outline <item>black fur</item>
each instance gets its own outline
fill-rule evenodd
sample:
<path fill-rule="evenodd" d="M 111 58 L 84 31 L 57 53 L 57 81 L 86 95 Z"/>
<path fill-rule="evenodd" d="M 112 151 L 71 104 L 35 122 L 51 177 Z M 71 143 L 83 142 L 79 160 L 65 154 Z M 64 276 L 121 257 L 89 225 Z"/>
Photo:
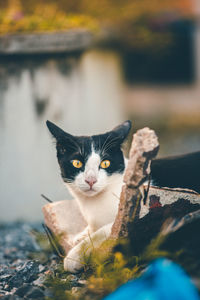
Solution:
<path fill-rule="evenodd" d="M 117 173 L 123 173 L 125 167 L 123 155 L 120 147 L 128 135 L 131 127 L 131 122 L 127 121 L 117 127 L 111 131 L 106 133 L 89 137 L 87 136 L 81 136 L 79 137 L 71 135 L 67 133 L 49 121 L 47 121 L 47 126 L 56 140 L 57 156 L 61 170 L 61 174 L 65 182 L 66 181 L 73 181 L 75 177 L 79 172 L 84 170 L 85 164 L 91 152 L 91 145 L 93 144 L 95 151 L 100 153 L 101 160 L 107 159 L 111 161 L 110 167 L 104 170 L 110 175 Z M 162 158 L 153 160 L 151 166 L 151 178 L 154 185 L 161 187 L 184 188 L 192 189 L 199 193 L 200 193 L 200 151 L 184 155 Z M 74 168 L 71 162 L 74 159 L 79 159 L 83 164 L 81 169 Z"/>
<path fill-rule="evenodd" d="M 151 171 L 151 178 L 153 181 L 153 185 L 161 187 L 182 188 L 186 188 L 194 190 L 200 194 L 200 150 L 199 152 L 191 153 L 183 155 L 169 157 L 158 159 L 152 160 Z"/>
<path fill-rule="evenodd" d="M 54 124 L 47 120 L 47 126 L 49 130 L 56 140 L 57 156 L 61 171 L 61 175 L 64 181 L 69 182 L 73 181 L 80 171 L 84 171 L 85 165 L 90 154 L 92 150 L 92 146 L 94 147 L 95 151 L 99 153 L 101 160 L 109 159 L 111 163 L 109 167 L 104 169 L 110 176 L 114 173 L 123 173 L 125 167 L 123 154 L 121 148 L 122 144 L 128 135 L 131 127 L 131 122 L 127 121 L 115 128 L 111 131 L 103 134 L 91 136 L 74 136 L 69 134 L 65 132 Z M 72 162 L 75 158 L 81 161 L 84 165 L 79 169 L 73 167 Z"/>

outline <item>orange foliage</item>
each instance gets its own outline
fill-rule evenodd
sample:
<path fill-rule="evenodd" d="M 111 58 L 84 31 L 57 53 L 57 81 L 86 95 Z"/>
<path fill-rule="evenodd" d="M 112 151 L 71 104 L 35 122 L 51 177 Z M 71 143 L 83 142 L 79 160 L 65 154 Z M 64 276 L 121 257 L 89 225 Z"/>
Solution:
<path fill-rule="evenodd" d="M 193 9 L 191 0 L 100 0 L 61 0 L 57 1 L 49 0 L 9 0 L 7 6 L 4 4 L 0 10 L 0 34 L 19 32 L 33 32 L 56 31 L 64 31 L 75 28 L 86 28 L 90 30 L 96 30 L 102 27 L 108 27 L 121 34 L 122 40 L 130 45 L 133 43 L 134 47 L 141 46 L 146 47 L 157 44 L 165 46 L 170 40 L 170 36 L 166 34 L 163 39 L 163 32 L 153 32 L 149 25 L 153 20 L 157 20 L 158 26 L 183 17 L 188 18 L 192 15 Z"/>

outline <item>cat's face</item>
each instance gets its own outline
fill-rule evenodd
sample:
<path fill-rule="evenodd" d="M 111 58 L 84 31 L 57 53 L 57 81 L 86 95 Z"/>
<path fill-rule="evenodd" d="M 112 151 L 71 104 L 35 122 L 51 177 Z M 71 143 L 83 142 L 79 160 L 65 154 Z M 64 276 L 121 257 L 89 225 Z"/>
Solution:
<path fill-rule="evenodd" d="M 111 182 L 111 179 L 114 175 L 123 173 L 125 166 L 124 157 L 121 149 L 121 145 L 127 137 L 131 127 L 131 122 L 127 121 L 117 127 L 111 131 L 103 134 L 91 136 L 81 136 L 79 137 L 68 134 L 51 122 L 47 121 L 47 126 L 56 141 L 57 156 L 61 171 L 61 175 L 64 181 L 74 192 L 81 193 L 88 196 L 93 196 L 101 192 L 107 188 Z"/>

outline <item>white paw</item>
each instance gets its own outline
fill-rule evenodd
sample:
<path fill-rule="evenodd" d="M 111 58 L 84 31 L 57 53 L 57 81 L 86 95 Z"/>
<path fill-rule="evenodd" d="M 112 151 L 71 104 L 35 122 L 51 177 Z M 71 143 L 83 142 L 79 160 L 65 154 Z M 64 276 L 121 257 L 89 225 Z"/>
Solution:
<path fill-rule="evenodd" d="M 76 245 L 84 239 L 89 236 L 89 226 L 87 226 L 83 231 L 76 235 L 73 239 L 73 245 Z"/>
<path fill-rule="evenodd" d="M 64 269 L 69 272 L 74 273 L 76 273 L 83 268 L 83 262 L 81 262 L 80 247 L 75 246 L 77 247 L 72 248 L 69 252 L 67 256 L 65 257 L 64 262 Z"/>
<path fill-rule="evenodd" d="M 87 234 L 86 233 L 82 234 L 83 233 L 76 235 L 73 240 L 73 245 L 75 246 L 76 245 L 85 238 L 87 237 Z"/>

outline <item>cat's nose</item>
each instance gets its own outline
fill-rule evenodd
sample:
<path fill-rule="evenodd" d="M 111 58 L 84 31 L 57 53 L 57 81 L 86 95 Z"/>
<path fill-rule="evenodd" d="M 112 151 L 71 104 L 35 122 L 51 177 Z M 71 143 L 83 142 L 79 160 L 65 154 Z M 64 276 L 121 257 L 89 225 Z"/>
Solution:
<path fill-rule="evenodd" d="M 86 179 L 85 178 L 85 182 L 90 186 L 90 190 L 91 189 L 93 185 L 97 182 L 96 178 L 92 178 L 94 177 Z"/>

